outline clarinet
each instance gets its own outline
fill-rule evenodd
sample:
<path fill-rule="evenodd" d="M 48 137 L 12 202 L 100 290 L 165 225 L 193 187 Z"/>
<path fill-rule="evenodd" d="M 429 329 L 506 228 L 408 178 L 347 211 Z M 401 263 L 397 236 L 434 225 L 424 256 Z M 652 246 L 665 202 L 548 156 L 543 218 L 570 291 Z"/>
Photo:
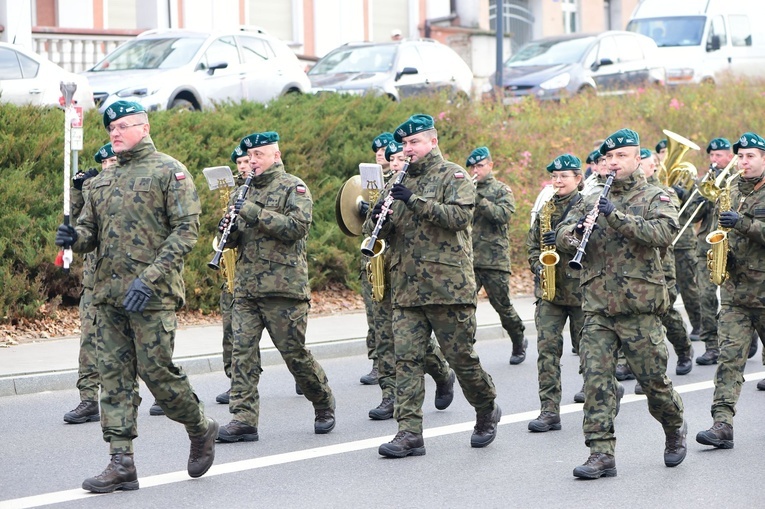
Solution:
<path fill-rule="evenodd" d="M 585 253 L 587 243 L 594 228 L 595 222 L 593 222 L 592 226 L 585 228 L 582 238 L 575 255 L 568 263 L 569 267 L 575 270 L 581 270 L 583 267 L 581 261 Z M 601 193 L 598 202 L 603 198 L 607 197 L 614 179 L 615 172 L 610 172 L 607 178 L 604 188 Z M 595 205 L 587 215 L 587 217 L 592 216 L 596 218 L 599 214 L 597 201 Z"/>
<path fill-rule="evenodd" d="M 374 247 L 378 237 L 379 233 L 387 218 L 388 212 L 390 209 L 394 200 L 391 194 L 389 193 L 384 200 L 374 229 L 371 236 L 367 238 L 365 243 L 361 248 L 361 253 L 366 256 L 371 257 L 375 255 Z M 409 168 L 410 158 L 406 158 L 404 165 L 397 175 L 393 185 L 402 183 Z"/>
<path fill-rule="evenodd" d="M 234 211 L 230 212 L 230 220 L 222 234 L 215 251 L 214 258 L 206 265 L 215 270 L 219 270 L 221 258 L 233 224 L 238 216 L 238 213 L 235 208 Z M 246 196 L 248 192 L 254 172 L 251 172 L 240 189 L 238 200 L 243 200 Z"/>

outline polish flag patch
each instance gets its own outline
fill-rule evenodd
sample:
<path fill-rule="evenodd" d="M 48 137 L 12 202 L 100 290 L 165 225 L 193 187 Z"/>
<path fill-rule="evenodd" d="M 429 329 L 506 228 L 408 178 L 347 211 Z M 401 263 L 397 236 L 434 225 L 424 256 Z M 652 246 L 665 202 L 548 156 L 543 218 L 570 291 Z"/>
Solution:
<path fill-rule="evenodd" d="M 454 173 L 454 177 L 457 179 L 464 179 L 465 177 L 464 173 L 460 171 Z"/>
<path fill-rule="evenodd" d="M 176 180 L 179 181 L 183 180 L 186 178 L 186 174 L 183 172 L 176 172 L 174 175 Z"/>
<path fill-rule="evenodd" d="M 660 201 L 665 202 L 669 202 L 671 201 L 669 197 L 665 195 L 660 195 Z"/>
<path fill-rule="evenodd" d="M 295 189 L 298 194 L 305 194 L 306 192 L 306 187 L 303 185 L 297 185 Z"/>

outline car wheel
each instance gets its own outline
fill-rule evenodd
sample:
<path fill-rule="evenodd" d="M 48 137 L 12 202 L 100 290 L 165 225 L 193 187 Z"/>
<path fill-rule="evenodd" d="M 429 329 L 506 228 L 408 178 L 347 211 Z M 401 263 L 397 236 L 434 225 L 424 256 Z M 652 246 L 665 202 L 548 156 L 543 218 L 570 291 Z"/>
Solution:
<path fill-rule="evenodd" d="M 586 85 L 584 86 L 583 86 L 578 90 L 578 94 L 581 94 L 587 96 L 594 96 L 596 95 L 595 90 L 592 86 Z"/>
<path fill-rule="evenodd" d="M 185 99 L 175 98 L 171 103 L 169 109 L 180 111 L 196 111 L 194 104 L 189 101 Z"/>
<path fill-rule="evenodd" d="M 715 82 L 713 78 L 711 77 L 706 77 L 701 81 L 701 85 L 706 86 L 713 87 L 715 86 Z"/>

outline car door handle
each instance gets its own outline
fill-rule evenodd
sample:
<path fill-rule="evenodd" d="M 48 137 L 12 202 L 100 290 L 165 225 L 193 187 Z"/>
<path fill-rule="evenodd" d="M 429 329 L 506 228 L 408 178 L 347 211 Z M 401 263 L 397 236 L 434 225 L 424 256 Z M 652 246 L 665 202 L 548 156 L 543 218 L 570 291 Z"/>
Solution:
<path fill-rule="evenodd" d="M 33 88 L 29 90 L 30 95 L 31 94 L 40 94 L 44 91 L 41 89 L 37 88 Z"/>

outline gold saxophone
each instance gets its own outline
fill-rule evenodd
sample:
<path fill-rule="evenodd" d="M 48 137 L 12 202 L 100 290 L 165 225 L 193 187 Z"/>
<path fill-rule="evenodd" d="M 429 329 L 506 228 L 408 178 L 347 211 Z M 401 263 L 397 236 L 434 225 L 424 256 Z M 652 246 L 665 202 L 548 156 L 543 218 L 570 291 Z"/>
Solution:
<path fill-rule="evenodd" d="M 226 280 L 227 289 L 229 293 L 233 294 L 234 290 L 234 276 L 237 253 L 236 249 L 223 249 L 222 256 L 221 270 Z M 228 204 L 230 196 L 229 192 L 230 190 L 225 179 L 221 179 L 218 183 L 219 198 L 222 204 L 224 215 L 228 213 Z M 219 238 L 216 234 L 212 241 L 213 250 L 217 251 Z"/>
<path fill-rule="evenodd" d="M 540 284 L 543 300 L 550 301 L 554 300 L 556 289 L 555 281 L 556 273 L 556 266 L 561 258 L 555 250 L 555 246 L 547 246 L 541 243 L 541 252 L 538 259 L 544 268 L 540 276 Z M 555 209 L 554 199 L 557 194 L 557 189 L 556 192 L 545 204 L 541 209 L 539 213 L 540 227 L 540 240 L 544 233 L 552 231 L 551 221 L 553 213 Z"/>
<path fill-rule="evenodd" d="M 707 235 L 705 240 L 711 246 L 707 253 L 707 266 L 710 271 L 710 281 L 717 285 L 721 285 L 728 279 L 727 262 L 729 247 L 728 233 L 730 228 L 719 227 Z M 740 173 L 736 173 L 726 179 L 723 187 L 720 187 L 719 196 L 719 210 L 717 214 L 731 210 L 731 183 Z"/>
<path fill-rule="evenodd" d="M 385 290 L 385 277 L 384 258 L 383 254 L 385 250 L 385 245 L 383 241 L 377 240 L 374 246 L 374 254 L 366 264 L 367 277 L 372 289 L 372 297 L 375 302 L 382 302 Z M 368 199 L 371 207 L 378 201 L 380 193 L 379 189 L 368 188 Z"/>

